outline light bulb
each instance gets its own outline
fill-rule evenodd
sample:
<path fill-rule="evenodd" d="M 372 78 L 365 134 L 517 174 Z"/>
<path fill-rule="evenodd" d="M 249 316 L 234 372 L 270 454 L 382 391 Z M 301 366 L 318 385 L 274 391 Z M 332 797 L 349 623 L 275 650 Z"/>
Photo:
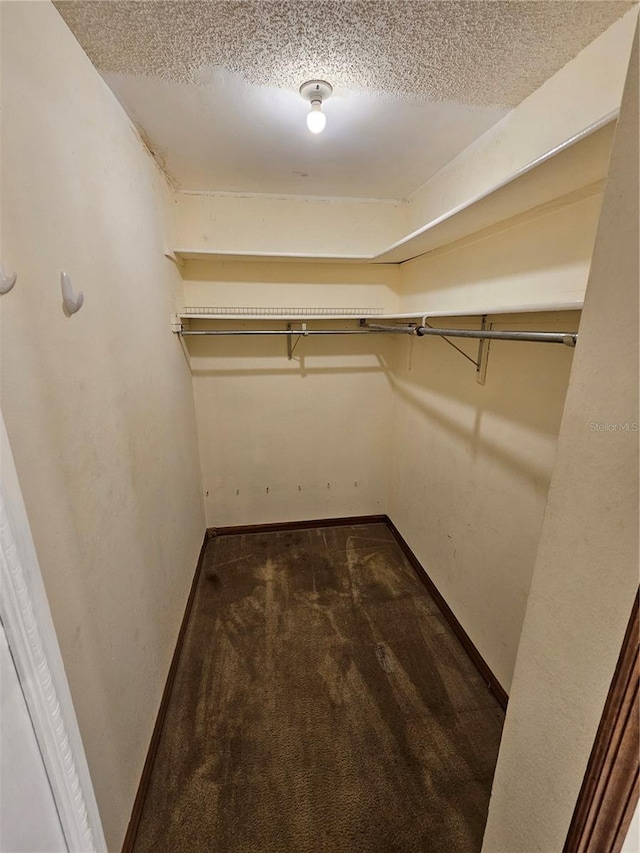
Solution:
<path fill-rule="evenodd" d="M 307 116 L 306 120 L 308 129 L 315 134 L 320 133 L 324 128 L 326 124 L 326 117 L 321 108 L 321 101 L 315 100 L 311 102 L 311 109 Z"/>

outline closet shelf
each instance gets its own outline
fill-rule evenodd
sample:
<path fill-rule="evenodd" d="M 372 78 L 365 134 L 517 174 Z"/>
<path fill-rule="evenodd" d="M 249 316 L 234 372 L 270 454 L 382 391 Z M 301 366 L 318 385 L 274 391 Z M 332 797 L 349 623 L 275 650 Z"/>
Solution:
<path fill-rule="evenodd" d="M 608 167 L 609 156 L 617 112 L 613 112 L 533 160 L 487 190 L 454 207 L 376 254 L 356 254 L 244 251 L 180 247 L 168 251 L 165 255 L 181 266 L 186 261 L 250 261 L 400 264 L 520 215 L 535 211 L 542 213 L 548 208 L 572 204 L 584 198 L 601 192 Z"/>
<path fill-rule="evenodd" d="M 371 255 L 352 255 L 307 253 L 232 251 L 201 249 L 175 248 L 165 254 L 170 259 L 172 254 L 180 265 L 188 260 L 203 261 L 211 261 L 220 260 L 224 261 L 265 262 L 299 262 L 346 263 L 370 263 L 375 256 Z"/>
<path fill-rule="evenodd" d="M 286 308 L 260 307 L 185 307 L 174 316 L 174 323 L 184 320 L 237 320 L 268 321 L 281 320 L 285 321 L 374 319 L 397 320 L 419 320 L 425 318 L 492 316 L 504 314 L 515 314 L 569 311 L 581 311 L 583 304 L 583 299 L 550 300 L 533 303 L 477 305 L 453 309 L 428 309 L 419 311 L 387 313 L 381 308 Z"/>
<path fill-rule="evenodd" d="M 487 190 L 451 209 L 394 244 L 371 260 L 375 263 L 402 263 L 523 214 L 534 212 L 541 214 L 548 209 L 566 206 L 602 192 L 607 172 L 616 114 L 611 114 L 547 152 Z"/>
<path fill-rule="evenodd" d="M 178 319 L 211 319 L 278 320 L 315 320 L 338 319 L 380 318 L 384 316 L 383 309 L 368 308 L 301 308 L 283 307 L 279 308 L 271 307 L 185 307 L 177 315 Z"/>

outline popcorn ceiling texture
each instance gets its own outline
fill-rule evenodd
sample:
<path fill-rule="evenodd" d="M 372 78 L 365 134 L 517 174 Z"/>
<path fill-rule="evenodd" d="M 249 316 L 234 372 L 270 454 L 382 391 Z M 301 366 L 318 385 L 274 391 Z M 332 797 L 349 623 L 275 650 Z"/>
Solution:
<path fill-rule="evenodd" d="M 248 84 L 295 90 L 308 78 L 328 78 L 335 88 L 397 98 L 414 98 L 424 101 L 451 101 L 467 105 L 516 106 L 635 4 L 613 0 L 500 0 L 409 2 L 402 0 L 317 0 L 258 0 L 214 2 L 142 2 L 59 0 L 55 5 L 99 71 L 143 76 L 184 83 L 209 83 L 209 69 L 221 67 L 240 75 Z"/>

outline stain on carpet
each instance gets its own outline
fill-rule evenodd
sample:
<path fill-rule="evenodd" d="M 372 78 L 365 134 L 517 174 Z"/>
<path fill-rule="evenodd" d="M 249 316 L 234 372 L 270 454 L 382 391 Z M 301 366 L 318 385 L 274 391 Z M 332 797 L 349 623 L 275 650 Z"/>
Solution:
<path fill-rule="evenodd" d="M 472 853 L 480 851 L 504 715 L 384 524 L 224 536 L 209 542 L 135 844 L 135 853 L 295 853 Z"/>

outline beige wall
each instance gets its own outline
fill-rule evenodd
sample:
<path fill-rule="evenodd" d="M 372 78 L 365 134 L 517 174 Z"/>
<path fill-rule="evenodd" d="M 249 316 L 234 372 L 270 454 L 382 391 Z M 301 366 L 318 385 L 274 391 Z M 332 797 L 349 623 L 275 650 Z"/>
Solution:
<path fill-rule="evenodd" d="M 302 338 L 289 362 L 285 338 L 187 338 L 191 358 L 207 525 L 216 526 L 385 513 L 386 505 L 393 396 L 391 372 L 395 341 L 386 338 L 348 336 Z M 211 264 L 189 263 L 185 268 L 185 299 L 187 305 L 322 308 L 364 307 L 397 310 L 397 267 L 318 264 Z M 346 328 L 354 324 L 328 320 L 310 327 Z M 229 321 L 216 327 L 251 327 L 246 323 Z"/>
<path fill-rule="evenodd" d="M 338 264 L 305 262 L 217 262 L 187 261 L 182 270 L 184 289 L 184 305 L 214 307 L 336 308 L 340 309 L 355 308 L 379 309 L 388 312 L 398 311 L 400 270 L 397 265 Z"/>
<path fill-rule="evenodd" d="M 503 342 L 492 342 L 485 386 L 475 383 L 475 367 L 440 339 L 429 338 L 398 342 L 402 348 L 394 380 L 396 396 L 389 513 L 504 688 L 509 691 L 552 468 L 573 351 L 561 345 Z M 402 266 L 401 305 L 402 311 L 441 310 L 534 302 L 538 299 L 571 298 L 584 292 L 601 199 L 594 197 L 491 232 L 482 239 L 467 240 Z M 575 312 L 491 317 L 496 329 L 576 330 L 580 317 Z M 477 357 L 477 344 L 458 340 L 458 344 L 472 357 Z M 478 318 L 465 323 L 478 329 Z"/>
<path fill-rule="evenodd" d="M 599 191 L 589 196 L 574 203 L 562 205 L 558 202 L 549 210 L 533 211 L 402 265 L 401 311 L 408 312 L 428 310 L 439 311 L 468 309 L 471 313 L 492 306 L 508 306 L 583 301 L 602 197 Z"/>
<path fill-rule="evenodd" d="M 558 443 L 552 480 L 536 560 L 494 784 L 483 850 L 487 853 L 528 853 L 532 850 L 562 850 L 638 586 L 638 431 L 638 364 L 638 46 L 636 37 L 592 263 L 580 331 Z M 627 422 L 631 431 L 606 427 Z"/>
<path fill-rule="evenodd" d="M 177 248 L 239 252 L 355 256 L 373 256 L 404 235 L 404 206 L 401 202 L 351 199 L 331 199 L 230 194 L 205 194 L 178 192 L 174 196 L 173 213 L 173 246 Z"/>
<path fill-rule="evenodd" d="M 164 257 L 163 213 L 171 204 L 168 187 L 110 91 L 106 88 L 52 5 L 41 3 L 2 3 L 2 260 L 19 275 L 15 288 L 1 299 L 2 407 L 110 850 L 121 847 L 204 531 L 191 382 L 179 344 L 168 330 L 178 273 Z M 62 313 L 59 277 L 63 268 L 85 295 L 84 308 L 70 319 Z"/>

